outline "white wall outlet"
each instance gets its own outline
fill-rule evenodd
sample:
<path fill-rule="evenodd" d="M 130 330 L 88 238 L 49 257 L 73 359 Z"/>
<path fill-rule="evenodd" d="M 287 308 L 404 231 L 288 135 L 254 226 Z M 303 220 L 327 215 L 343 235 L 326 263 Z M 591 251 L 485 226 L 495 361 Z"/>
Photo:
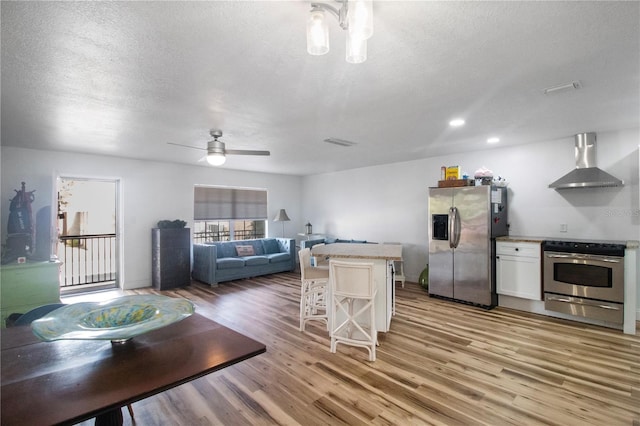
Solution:
<path fill-rule="evenodd" d="M 560 232 L 567 232 L 568 230 L 568 225 L 566 224 L 560 224 Z"/>

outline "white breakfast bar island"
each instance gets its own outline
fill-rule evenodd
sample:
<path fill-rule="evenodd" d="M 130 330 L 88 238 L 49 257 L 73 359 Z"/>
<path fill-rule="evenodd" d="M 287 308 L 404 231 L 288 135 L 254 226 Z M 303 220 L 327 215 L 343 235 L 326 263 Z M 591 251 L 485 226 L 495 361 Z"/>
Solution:
<path fill-rule="evenodd" d="M 388 332 L 391 318 L 394 313 L 395 285 L 393 275 L 393 261 L 402 261 L 402 246 L 397 244 L 376 244 L 344 243 L 334 243 L 332 244 L 315 245 L 311 249 L 312 255 L 322 259 L 339 259 L 344 261 L 363 262 L 369 262 L 374 264 L 374 277 L 376 285 L 375 309 L 376 327 L 378 332 Z"/>

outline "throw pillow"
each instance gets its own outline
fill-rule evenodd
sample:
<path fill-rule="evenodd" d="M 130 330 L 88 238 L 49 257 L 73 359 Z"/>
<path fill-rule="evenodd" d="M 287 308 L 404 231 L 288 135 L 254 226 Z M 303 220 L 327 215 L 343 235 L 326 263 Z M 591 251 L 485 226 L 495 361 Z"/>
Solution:
<path fill-rule="evenodd" d="M 236 249 L 238 257 L 239 256 L 250 256 L 254 255 L 254 250 L 253 246 L 249 245 L 236 245 Z"/>
<path fill-rule="evenodd" d="M 271 254 L 278 253 L 280 252 L 280 248 L 278 243 L 279 242 L 274 239 L 263 239 L 262 241 L 263 247 L 265 254 Z"/>

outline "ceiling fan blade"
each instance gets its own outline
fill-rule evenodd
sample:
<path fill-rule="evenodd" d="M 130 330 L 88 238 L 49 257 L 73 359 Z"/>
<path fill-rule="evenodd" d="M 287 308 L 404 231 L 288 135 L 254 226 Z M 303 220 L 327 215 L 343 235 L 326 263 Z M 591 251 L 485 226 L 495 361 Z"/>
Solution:
<path fill-rule="evenodd" d="M 234 155 L 248 155 L 265 156 L 269 156 L 270 152 L 268 151 L 254 150 L 243 150 L 225 149 L 225 154 Z"/>
<path fill-rule="evenodd" d="M 167 144 L 177 146 L 194 149 L 201 150 L 207 150 L 206 148 L 190 146 L 190 145 L 179 144 L 177 143 L 167 142 Z"/>

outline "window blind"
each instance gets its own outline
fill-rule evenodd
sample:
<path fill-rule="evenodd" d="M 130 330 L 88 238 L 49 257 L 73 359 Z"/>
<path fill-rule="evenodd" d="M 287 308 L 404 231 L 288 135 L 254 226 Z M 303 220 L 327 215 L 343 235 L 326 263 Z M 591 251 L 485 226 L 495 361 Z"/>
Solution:
<path fill-rule="evenodd" d="M 194 192 L 194 220 L 222 220 L 226 219 L 247 220 L 254 220 L 267 219 L 267 190 L 261 190 L 196 186 Z"/>

